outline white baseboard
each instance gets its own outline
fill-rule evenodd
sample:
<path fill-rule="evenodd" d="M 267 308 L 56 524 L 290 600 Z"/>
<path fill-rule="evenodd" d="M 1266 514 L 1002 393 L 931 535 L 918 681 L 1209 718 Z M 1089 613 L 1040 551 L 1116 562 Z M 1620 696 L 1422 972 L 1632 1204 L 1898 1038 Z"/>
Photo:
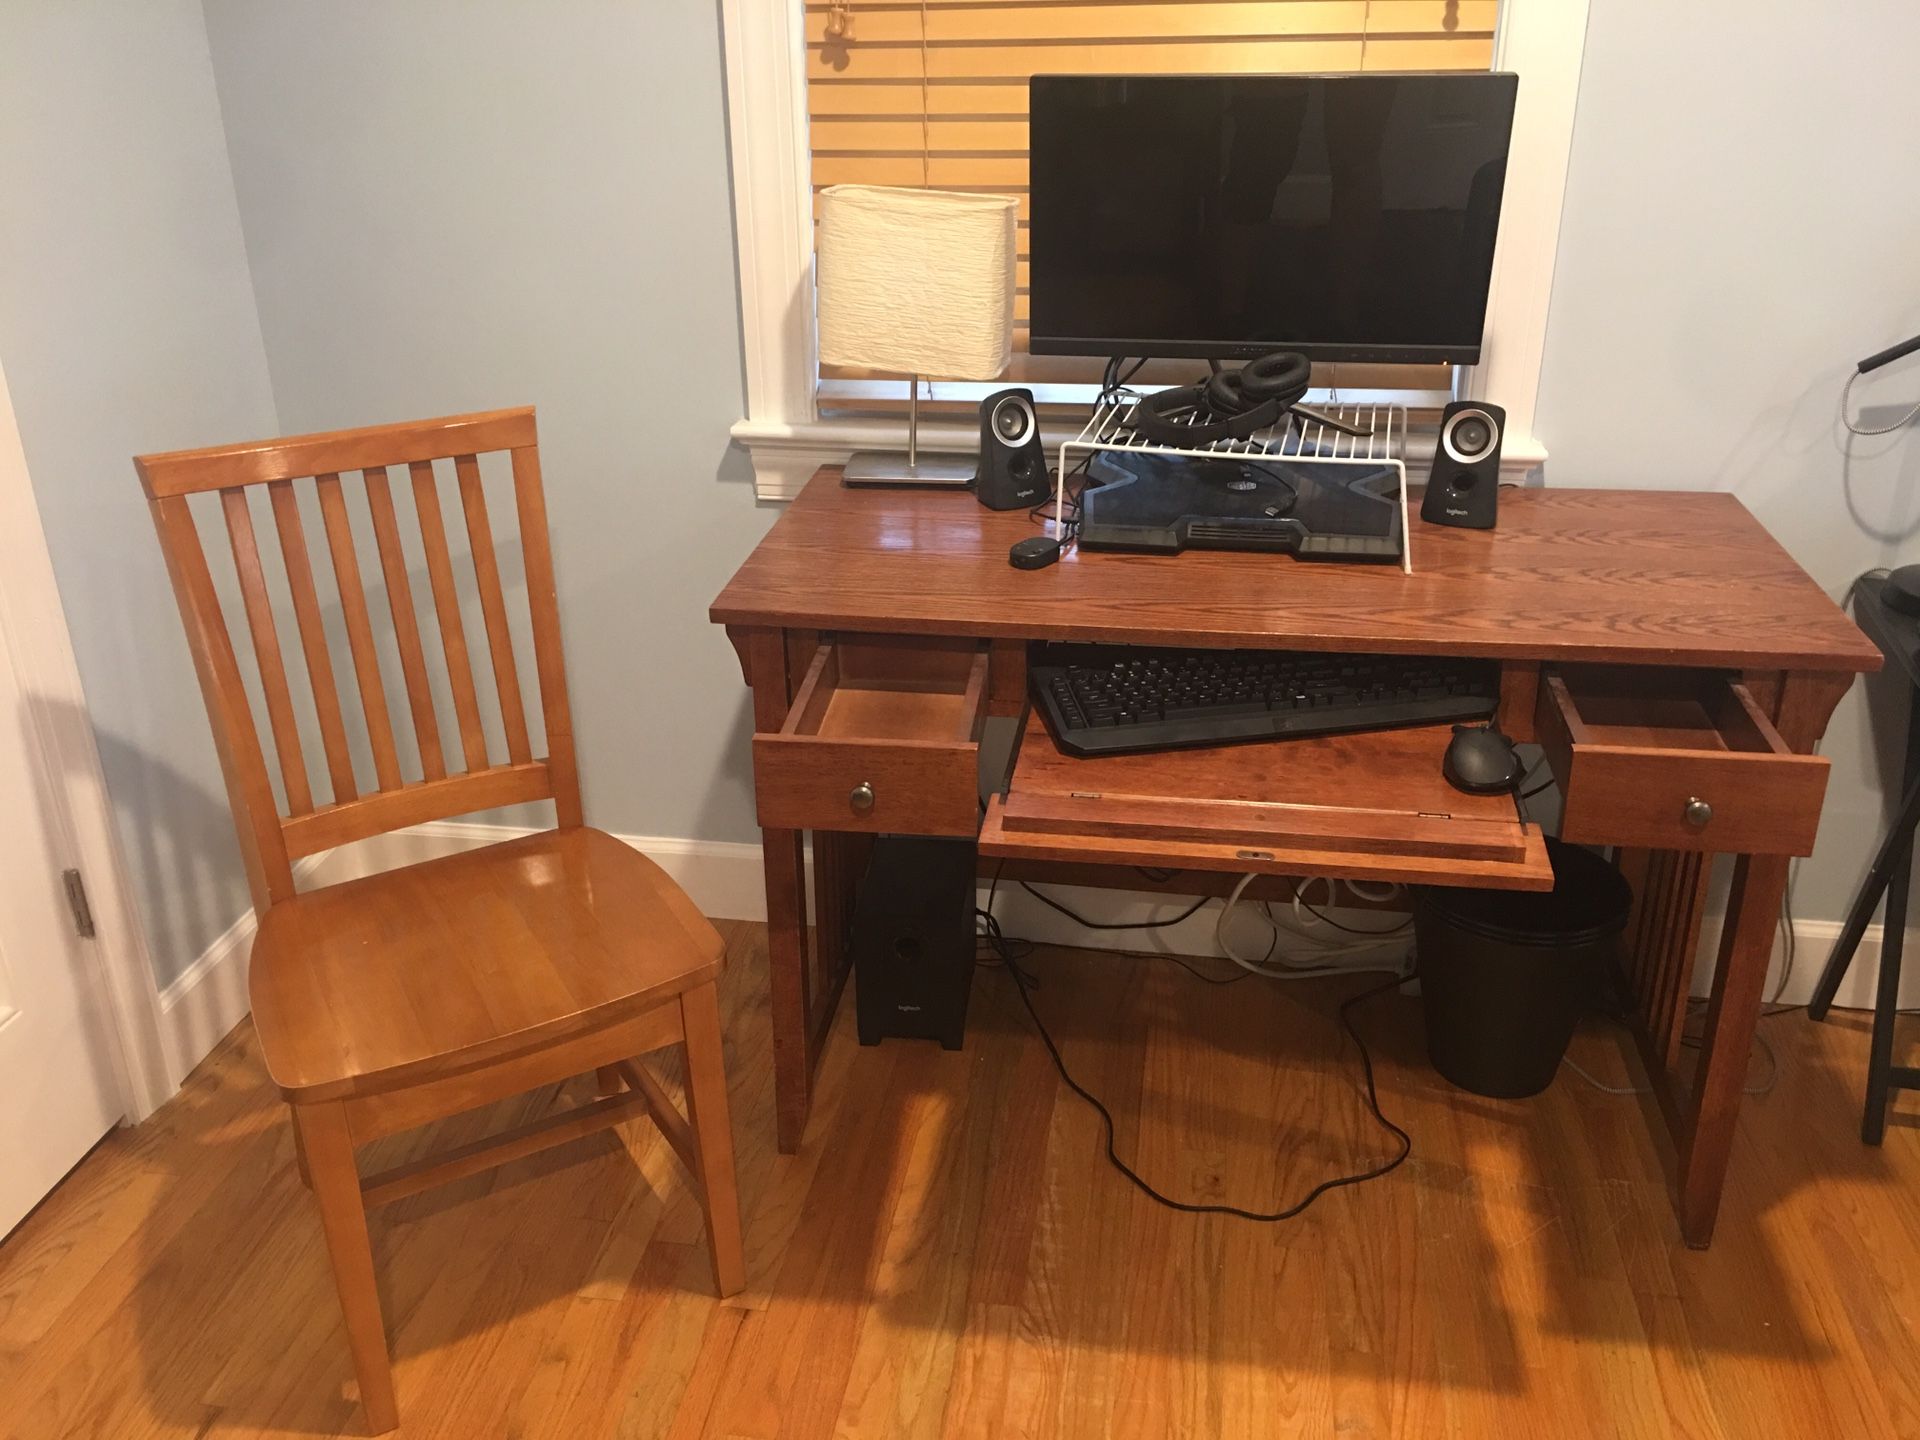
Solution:
<path fill-rule="evenodd" d="M 251 909 L 244 912 L 160 993 L 160 1025 L 163 1062 L 174 1089 L 249 1012 L 246 964 L 257 922 Z M 304 857 L 293 866 L 296 885 L 318 883 L 330 854 Z"/>
<path fill-rule="evenodd" d="M 160 993 L 162 1048 L 168 1075 L 175 1088 L 248 1013 L 247 960 L 257 922 L 249 909 Z M 703 913 L 713 918 L 765 920 L 765 904 L 760 845 L 705 841 L 673 837 L 621 836 L 622 840 L 650 857 L 686 891 Z M 502 841 L 530 832 L 521 828 L 453 821 L 430 822 L 305 858 L 295 865 L 295 881 L 303 890 Z"/>
<path fill-rule="evenodd" d="M 1088 931 L 1052 910 L 1016 886 L 1001 885 L 995 907 L 1005 933 L 1047 943 L 1197 957 L 1220 955 L 1214 936 L 1218 907 L 1209 905 L 1189 919 L 1162 930 Z M 1763 995 L 1785 1004 L 1806 1004 L 1842 931 L 1841 921 L 1796 919 L 1793 966 L 1784 988 L 1779 987 L 1785 949 L 1778 944 Z M 1155 894 L 1048 886 L 1045 892 L 1086 918 L 1112 924 L 1166 919 L 1179 914 L 1192 902 Z M 1840 1008 L 1871 1009 L 1874 1001 L 1883 931 L 1878 923 L 1869 926 L 1833 1002 Z M 1906 949 L 1911 953 L 1902 971 L 1900 997 L 1901 1008 L 1920 1008 L 1920 925 L 1909 929 Z M 1710 991 L 1719 927 L 1718 916 L 1708 915 L 1694 972 L 1693 993 L 1705 996 Z M 1234 932 L 1239 945 L 1250 948 L 1265 943 L 1259 924 L 1250 920 L 1244 930 Z M 1333 911 L 1333 918 L 1362 926 L 1379 923 L 1363 911 Z"/>
<path fill-rule="evenodd" d="M 1780 997 L 1783 1004 L 1806 1004 L 1844 927 L 1841 921 L 1796 919 L 1793 928 L 1796 950 L 1792 974 Z M 1835 1006 L 1852 1009 L 1873 1008 L 1884 928 L 1876 922 L 1868 927 L 1834 999 Z M 1899 1003 L 1902 1009 L 1920 1007 L 1920 926 L 1908 928 L 1902 970 Z M 1765 994 L 1771 998 L 1778 983 L 1781 957 L 1777 952 Z M 1697 976 L 1696 993 L 1704 993 L 1711 974 L 1711 956 Z"/>
<path fill-rule="evenodd" d="M 250 912 L 241 917 L 161 993 L 164 1056 L 175 1087 L 247 1013 L 246 963 L 256 922 Z M 765 920 L 761 850 L 757 844 L 652 836 L 620 836 L 623 841 L 650 857 L 684 888 L 702 912 L 716 919 Z M 1084 929 L 1015 885 L 1001 884 L 994 900 L 1005 933 L 1045 943 L 1200 957 L 1219 955 L 1215 940 L 1216 906 L 1208 905 L 1187 919 L 1167 928 L 1106 931 Z M 302 860 L 295 872 L 304 889 L 513 838 L 522 828 L 442 820 L 377 837 Z M 1111 925 L 1169 919 L 1192 903 L 1155 894 L 1050 885 L 1046 892 L 1078 913 Z M 1781 998 L 1784 1003 L 1805 1003 L 1841 930 L 1840 921 L 1797 920 L 1794 970 Z M 1872 1007 L 1882 934 L 1876 924 L 1868 929 L 1835 1003 L 1843 1008 Z M 1710 916 L 1695 977 L 1695 992 L 1704 994 L 1710 981 L 1716 921 Z M 1902 975 L 1901 1006 L 1920 1007 L 1920 959 Z M 1249 921 L 1243 945 L 1260 945 L 1257 922 Z M 1780 956 L 1764 993 L 1774 995 Z M 1919 957 L 1920 935 L 1908 941 Z"/>

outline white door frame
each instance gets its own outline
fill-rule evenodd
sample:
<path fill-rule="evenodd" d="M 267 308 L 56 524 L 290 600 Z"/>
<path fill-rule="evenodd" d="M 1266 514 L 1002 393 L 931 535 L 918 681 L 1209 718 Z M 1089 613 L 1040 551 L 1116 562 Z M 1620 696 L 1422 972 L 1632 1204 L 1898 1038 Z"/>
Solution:
<path fill-rule="evenodd" d="M 110 1019 L 115 1063 L 128 1121 L 142 1121 L 175 1092 L 161 1043 L 160 1000 L 140 915 L 134 903 L 91 724 L 4 373 L 0 367 L 0 630 L 26 693 L 47 700 L 32 716 L 32 729 L 41 753 L 34 758 L 60 780 L 49 788 L 56 801 L 52 836 L 65 865 L 82 872 L 96 928 L 96 939 L 85 947 L 94 965 L 93 985 Z M 129 461 L 128 492 L 134 484 Z"/>

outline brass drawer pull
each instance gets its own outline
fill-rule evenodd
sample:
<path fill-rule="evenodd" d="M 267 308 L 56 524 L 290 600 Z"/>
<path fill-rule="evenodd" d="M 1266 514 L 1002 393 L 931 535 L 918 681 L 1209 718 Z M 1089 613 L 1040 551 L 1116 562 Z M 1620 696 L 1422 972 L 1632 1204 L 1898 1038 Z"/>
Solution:
<path fill-rule="evenodd" d="M 850 807 L 855 814 L 864 815 L 868 814 L 873 810 L 875 802 L 875 792 L 870 782 L 862 781 L 851 789 L 849 800 Z"/>
<path fill-rule="evenodd" d="M 1712 806 L 1706 801 L 1698 797 L 1690 797 L 1686 803 L 1683 812 L 1683 818 L 1691 828 L 1702 829 L 1711 821 L 1713 814 Z"/>

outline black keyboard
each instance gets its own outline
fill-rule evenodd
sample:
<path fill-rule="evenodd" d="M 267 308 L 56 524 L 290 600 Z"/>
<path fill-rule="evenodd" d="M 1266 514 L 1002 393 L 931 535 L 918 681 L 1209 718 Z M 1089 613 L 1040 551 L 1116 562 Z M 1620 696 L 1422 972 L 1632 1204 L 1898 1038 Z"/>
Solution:
<path fill-rule="evenodd" d="M 1496 663 L 1340 653 L 1162 649 L 1084 644 L 1049 644 L 1037 648 L 1030 662 L 1030 689 L 1060 747 L 1075 754 L 1096 755 L 1490 718 L 1497 707 L 1499 676 Z"/>

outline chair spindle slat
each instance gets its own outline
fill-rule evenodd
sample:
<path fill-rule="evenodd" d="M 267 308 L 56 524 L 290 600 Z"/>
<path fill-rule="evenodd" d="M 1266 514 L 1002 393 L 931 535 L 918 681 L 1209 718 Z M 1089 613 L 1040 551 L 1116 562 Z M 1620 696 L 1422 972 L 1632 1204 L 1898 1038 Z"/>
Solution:
<path fill-rule="evenodd" d="M 312 566 L 292 480 L 271 481 L 267 488 L 291 595 L 318 721 L 335 804 L 357 799 L 358 793 L 331 657 L 327 642 Z"/>
<path fill-rule="evenodd" d="M 419 524 L 467 770 L 471 772 L 487 768 L 488 761 L 475 686 L 443 520 L 431 461 L 415 461 L 409 465 Z"/>
<path fill-rule="evenodd" d="M 231 487 L 220 492 L 233 557 L 290 815 L 311 814 L 314 806 L 293 711 L 292 702 L 245 490 Z"/>
<path fill-rule="evenodd" d="M 562 829 L 583 825 L 533 414 L 529 409 L 136 458 L 189 632 L 259 912 L 294 894 L 291 860 L 399 826 L 551 798 Z M 218 493 L 245 605 L 223 602 L 207 560 L 219 542 L 200 534 L 186 497 Z M 372 774 L 354 754 L 353 698 L 343 693 L 348 662 L 334 650 L 322 601 L 330 603 L 316 529 L 324 529 L 371 755 Z M 508 757 L 492 757 L 470 644 L 480 643 L 466 601 L 476 601 L 486 627 Z M 484 493 L 485 455 L 505 450 L 511 461 L 519 535 L 498 532 L 502 512 Z M 534 651 L 516 653 L 506 559 L 516 538 L 524 558 Z M 364 480 L 377 560 L 365 553 L 349 491 L 355 472 Z M 406 536 L 404 506 L 393 494 L 395 465 L 409 467 L 420 536 Z M 474 544 L 475 595 L 448 544 L 449 531 L 461 528 Z M 380 607 L 366 587 L 384 578 L 400 677 L 393 675 Z M 460 520 L 432 473 L 447 461 L 462 487 Z M 433 674 L 429 625 L 438 622 L 449 674 Z M 291 668 L 307 664 L 314 715 L 307 715 Z M 432 622 L 414 570 L 424 560 L 435 590 Z M 448 753 L 456 703 L 468 765 Z M 546 756 L 535 756 L 534 705 L 545 719 Z M 309 475 L 316 486 L 318 522 L 299 491 Z M 274 526 L 279 554 L 263 555 L 261 525 Z M 405 752 L 408 718 L 414 723 L 420 770 Z M 239 650 L 253 644 L 256 674 L 246 681 Z M 270 522 L 253 513 L 253 491 L 263 490 Z M 323 741 L 334 792 L 318 776 Z M 300 635 L 275 633 L 297 623 Z"/>
<path fill-rule="evenodd" d="M 175 594 L 187 626 L 189 644 L 210 716 L 229 798 L 241 836 L 241 852 L 256 912 L 295 894 L 290 863 L 258 733 L 244 689 L 230 631 L 220 604 L 199 532 L 185 494 L 153 498 L 150 503 Z"/>
<path fill-rule="evenodd" d="M 430 690 L 420 634 L 386 468 L 362 470 L 386 587 L 424 778 L 435 781 L 446 776 L 437 718 Z"/>
<path fill-rule="evenodd" d="M 533 445 L 512 448 L 510 454 L 547 748 L 547 761 L 559 826 L 577 827 L 584 823 L 573 742 L 557 608 L 557 598 L 538 452 Z"/>
<path fill-rule="evenodd" d="M 489 645 L 490 657 L 511 764 L 523 763 L 533 758 L 502 586 L 477 455 L 456 456 L 455 465 Z"/>
<path fill-rule="evenodd" d="M 394 737 L 357 555 L 338 475 L 326 474 L 316 477 L 316 487 L 345 624 L 379 789 L 397 789 L 402 783 Z"/>

